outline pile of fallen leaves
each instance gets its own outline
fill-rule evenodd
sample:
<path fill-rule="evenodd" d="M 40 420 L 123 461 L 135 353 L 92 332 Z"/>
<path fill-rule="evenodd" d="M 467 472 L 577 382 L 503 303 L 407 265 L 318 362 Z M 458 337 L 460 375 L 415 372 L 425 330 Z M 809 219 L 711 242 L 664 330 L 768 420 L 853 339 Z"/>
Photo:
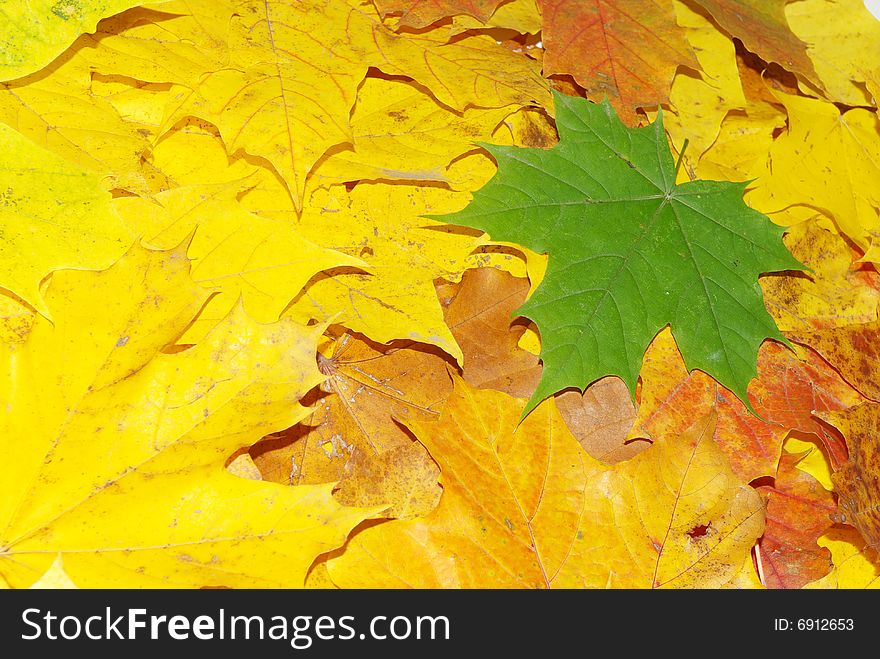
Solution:
<path fill-rule="evenodd" d="M 157 587 L 864 587 L 880 585 L 880 320 L 880 123 L 880 23 L 859 0 L 179 0 L 144 5 L 124 0 L 6 0 L 0 14 L 0 586 Z"/>

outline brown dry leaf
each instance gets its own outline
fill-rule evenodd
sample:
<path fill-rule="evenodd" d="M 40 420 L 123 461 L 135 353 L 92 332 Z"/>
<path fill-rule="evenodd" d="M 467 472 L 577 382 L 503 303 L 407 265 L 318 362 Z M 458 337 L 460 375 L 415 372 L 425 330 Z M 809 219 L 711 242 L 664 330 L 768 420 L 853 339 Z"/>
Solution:
<path fill-rule="evenodd" d="M 514 324 L 512 314 L 525 301 L 529 288 L 529 281 L 492 268 L 480 268 L 466 270 L 459 284 L 438 284 L 438 296 L 443 307 L 445 320 L 463 353 L 463 379 L 474 387 L 502 391 L 516 397 L 527 397 L 532 394 L 540 377 L 541 369 L 538 357 L 518 347 L 518 343 L 526 328 L 524 324 Z"/>
<path fill-rule="evenodd" d="M 814 478 L 796 467 L 805 454 L 798 455 L 783 451 L 776 474 L 774 485 L 757 488 L 767 497 L 766 523 L 764 533 L 759 543 L 766 586 L 770 588 L 799 588 L 826 575 L 831 568 L 831 554 L 827 549 L 818 546 L 817 541 L 833 524 L 830 515 L 836 507 L 833 495 Z"/>
<path fill-rule="evenodd" d="M 838 496 L 839 509 L 835 520 L 856 527 L 873 551 L 880 551 L 880 479 L 880 449 L 876 440 L 880 434 L 880 404 L 868 402 L 854 408 L 839 412 L 821 414 L 822 418 L 840 430 L 845 437 L 849 448 L 850 460 L 831 476 Z"/>
<path fill-rule="evenodd" d="M 438 295 L 444 308 L 446 321 L 464 354 L 463 379 L 476 388 L 497 390 L 518 397 L 529 397 L 534 390 L 542 372 L 538 356 L 520 348 L 519 343 L 528 326 L 512 322 L 515 310 L 525 301 L 529 288 L 529 281 L 492 268 L 466 270 L 460 284 L 438 284 Z M 556 395 L 557 406 L 567 426 L 588 453 L 599 460 L 611 463 L 630 458 L 647 446 L 648 442 L 638 441 L 624 444 L 635 419 L 635 408 L 625 384 L 618 378 L 608 377 L 594 383 L 583 392 L 569 391 Z"/>
<path fill-rule="evenodd" d="M 629 459 L 647 448 L 651 443 L 640 439 L 630 440 L 629 433 L 637 417 L 637 411 L 627 387 L 621 379 L 607 376 L 592 384 L 583 392 L 569 391 L 558 394 L 555 398 L 558 409 L 569 429 L 584 449 L 593 457 L 603 462 L 611 464 Z"/>
<path fill-rule="evenodd" d="M 714 438 L 731 461 L 734 471 L 747 481 L 774 474 L 780 457 L 782 442 L 789 431 L 794 430 L 818 435 L 828 449 L 834 463 L 839 464 L 846 460 L 846 449 L 826 427 L 812 416 L 814 412 L 844 410 L 861 402 L 860 396 L 850 387 L 812 351 L 802 350 L 796 355 L 780 344 L 768 341 L 763 344 L 758 357 L 758 378 L 751 383 L 748 396 L 759 418 L 749 412 L 737 398 L 700 370 L 688 373 L 668 330 L 663 330 L 647 350 L 641 374 L 642 386 L 638 418 L 630 436 L 651 438 L 680 432 L 691 424 L 694 418 L 713 410 L 719 415 Z"/>
<path fill-rule="evenodd" d="M 357 532 L 342 551 L 327 561 L 331 578 L 339 587 L 681 587 L 715 588 L 743 582 L 745 573 L 753 572 L 749 551 L 763 528 L 763 505 L 757 492 L 734 476 L 726 459 L 712 441 L 713 415 L 700 419 L 683 434 L 658 440 L 649 450 L 627 462 L 608 468 L 586 454 L 566 429 L 552 401 L 545 401 L 518 425 L 524 401 L 499 392 L 474 390 L 459 378 L 439 420 L 411 426 L 441 467 L 444 490 L 439 507 L 425 519 L 382 523 Z"/>
<path fill-rule="evenodd" d="M 447 362 L 441 352 L 407 341 L 388 348 L 344 331 L 337 331 L 319 358 L 319 370 L 329 378 L 322 388 L 329 394 L 315 402 L 315 411 L 299 425 L 256 446 L 252 454 L 265 479 L 290 485 L 339 482 L 339 499 L 349 503 L 358 500 L 372 500 L 389 507 L 388 516 L 428 514 L 436 504 L 439 493 L 436 470 L 426 452 L 394 419 L 406 422 L 436 417 L 452 387 L 447 370 Z M 383 484 L 366 485 L 377 474 L 383 474 Z"/>
<path fill-rule="evenodd" d="M 633 0 L 625 3 L 606 0 L 539 0 L 543 21 L 544 75 L 569 74 L 597 100 L 606 94 L 627 124 L 636 123 L 635 107 L 655 107 L 668 102 L 671 83 L 677 67 L 684 65 L 698 71 L 699 64 L 682 30 L 676 23 L 672 0 Z M 642 57 L 639 53 L 650 53 L 650 57 Z"/>

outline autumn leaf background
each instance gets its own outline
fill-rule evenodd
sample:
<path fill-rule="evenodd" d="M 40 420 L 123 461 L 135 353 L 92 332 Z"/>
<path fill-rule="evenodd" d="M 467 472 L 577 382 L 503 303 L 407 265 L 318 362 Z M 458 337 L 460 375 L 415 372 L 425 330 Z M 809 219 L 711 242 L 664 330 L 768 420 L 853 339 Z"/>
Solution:
<path fill-rule="evenodd" d="M 89 0 L 6 1 L 0 9 L 0 587 L 159 588 L 880 588 L 880 318 L 880 122 L 880 22 L 860 0 L 590 0 L 176 0 L 146 4 Z M 550 309 L 588 341 L 606 330 L 611 342 L 578 368 L 547 357 L 552 343 L 544 318 L 530 315 L 553 287 L 592 286 L 597 266 L 575 257 L 560 280 L 559 258 L 617 235 L 642 210 L 613 189 L 614 213 L 590 206 L 573 238 L 532 208 L 536 194 L 509 173 L 507 159 L 541 161 L 540 175 L 564 181 L 553 155 L 570 150 L 571 118 L 604 114 L 613 135 L 605 155 L 577 150 L 568 165 L 594 181 L 622 166 L 637 180 L 647 165 L 624 152 L 652 136 L 658 171 L 671 172 L 663 208 L 675 190 L 720 190 L 749 247 L 705 248 L 707 261 L 735 256 L 754 269 L 718 285 L 749 313 L 718 312 L 720 342 L 702 362 L 679 321 L 664 316 L 643 342 L 554 298 Z M 625 287 L 597 287 L 618 306 L 616 318 L 642 318 L 661 303 L 641 291 L 665 290 L 690 304 L 697 294 L 675 278 L 686 266 L 685 254 L 655 246 L 656 263 Z M 527 197 L 508 233 L 469 220 L 504 186 L 499 215 Z M 746 315 L 757 319 L 761 334 L 734 348 Z M 714 206 L 687 220 L 704 233 L 721 211 Z M 743 361 L 729 378 L 716 365 L 733 354 Z M 621 242 L 615 259 L 633 258 Z M 560 191 L 548 184 L 549 207 Z"/>

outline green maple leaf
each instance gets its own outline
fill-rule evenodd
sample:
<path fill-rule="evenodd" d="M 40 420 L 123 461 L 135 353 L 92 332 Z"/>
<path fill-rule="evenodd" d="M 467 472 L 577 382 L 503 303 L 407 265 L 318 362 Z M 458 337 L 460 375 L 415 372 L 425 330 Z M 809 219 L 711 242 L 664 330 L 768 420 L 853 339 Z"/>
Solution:
<path fill-rule="evenodd" d="M 542 337 L 543 376 L 523 415 L 549 395 L 570 387 L 581 389 L 609 374 L 623 378 L 633 395 L 646 347 L 660 330 L 669 324 L 688 369 L 700 368 L 733 392 L 751 409 L 746 392 L 750 380 L 756 376 L 757 351 L 765 338 L 787 342 L 764 307 L 758 276 L 766 272 L 805 269 L 782 244 L 784 229 L 772 224 L 766 216 L 746 206 L 741 197 L 747 184 L 699 180 L 675 185 L 676 170 L 659 115 L 654 124 L 634 130 L 623 125 L 608 102 L 597 105 L 587 100 L 555 94 L 559 144 L 549 150 L 485 145 L 500 169 L 464 210 L 432 219 L 479 229 L 496 241 L 513 242 L 550 256 L 545 279 L 516 314 L 535 321 Z"/>

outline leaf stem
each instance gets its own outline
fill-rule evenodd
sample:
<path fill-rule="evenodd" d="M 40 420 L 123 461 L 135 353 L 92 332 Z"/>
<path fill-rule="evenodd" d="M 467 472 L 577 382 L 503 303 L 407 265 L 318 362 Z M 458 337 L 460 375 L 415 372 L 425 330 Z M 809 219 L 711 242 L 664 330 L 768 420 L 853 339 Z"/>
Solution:
<path fill-rule="evenodd" d="M 675 168 L 675 172 L 673 182 L 677 181 L 678 174 L 680 167 L 682 163 L 684 154 L 689 144 L 689 139 L 685 138 L 681 151 L 679 153 Z"/>

